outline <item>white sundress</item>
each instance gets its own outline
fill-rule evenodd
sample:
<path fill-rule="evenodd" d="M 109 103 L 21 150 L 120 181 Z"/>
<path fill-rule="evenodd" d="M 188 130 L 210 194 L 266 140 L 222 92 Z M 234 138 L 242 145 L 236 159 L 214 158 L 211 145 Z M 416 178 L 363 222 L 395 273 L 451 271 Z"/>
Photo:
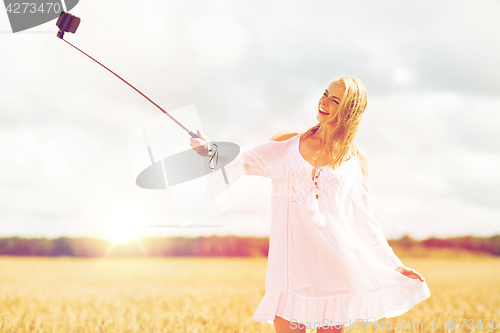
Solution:
<path fill-rule="evenodd" d="M 415 305 L 430 297 L 430 291 L 425 281 L 410 278 L 394 270 L 403 264 L 390 247 L 374 215 L 370 188 L 363 174 L 357 157 L 352 157 L 334 170 L 327 166 L 316 169 L 303 158 L 299 150 L 299 134 L 283 141 L 268 141 L 251 148 L 242 148 L 235 162 L 246 164 L 246 174 L 268 177 L 272 180 L 271 206 L 272 214 L 268 260 L 264 295 L 252 318 L 262 324 L 274 324 L 275 314 L 289 321 L 309 325 L 317 323 L 332 325 L 340 323 L 345 326 L 360 320 L 371 321 L 398 316 L 408 311 Z"/>

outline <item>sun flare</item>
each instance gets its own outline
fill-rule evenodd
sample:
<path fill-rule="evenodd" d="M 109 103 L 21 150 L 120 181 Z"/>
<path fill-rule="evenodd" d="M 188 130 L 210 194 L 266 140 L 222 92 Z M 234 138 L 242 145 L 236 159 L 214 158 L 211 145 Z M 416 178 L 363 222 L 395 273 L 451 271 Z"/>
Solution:
<path fill-rule="evenodd" d="M 126 244 L 132 241 L 138 240 L 140 236 L 142 215 L 133 204 L 115 203 L 109 213 L 106 219 L 107 234 L 105 238 L 114 244 Z"/>

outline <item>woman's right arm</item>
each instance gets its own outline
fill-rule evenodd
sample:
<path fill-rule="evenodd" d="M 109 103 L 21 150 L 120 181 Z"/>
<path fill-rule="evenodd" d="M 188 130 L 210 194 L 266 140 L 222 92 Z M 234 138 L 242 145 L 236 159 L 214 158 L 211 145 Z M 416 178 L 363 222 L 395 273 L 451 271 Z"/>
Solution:
<path fill-rule="evenodd" d="M 220 171 L 207 174 L 207 185 L 204 194 L 208 199 L 212 201 L 222 193 L 232 184 L 238 180 L 243 175 L 254 175 L 272 178 L 276 171 L 283 149 L 277 141 L 271 140 L 250 148 L 241 146 L 238 156 L 228 163 L 224 165 L 225 175 L 224 179 Z M 205 145 L 210 140 L 198 130 L 197 133 L 202 139 L 190 138 L 192 148 L 201 156 L 212 156 L 213 150 L 211 152 Z M 219 160 L 226 160 L 219 151 Z"/>
<path fill-rule="evenodd" d="M 252 147 L 240 147 L 240 152 L 235 160 L 234 160 L 228 164 L 239 163 L 244 167 L 246 175 L 256 175 L 271 178 L 275 172 L 277 161 L 280 157 L 280 146 L 278 142 L 286 140 L 298 134 L 297 132 L 287 131 L 283 131 L 272 137 L 269 142 L 268 141 Z M 200 156 L 210 156 L 214 152 L 203 146 L 210 141 L 208 137 L 204 135 L 197 129 L 197 134 L 203 139 L 190 138 L 190 145 Z"/>

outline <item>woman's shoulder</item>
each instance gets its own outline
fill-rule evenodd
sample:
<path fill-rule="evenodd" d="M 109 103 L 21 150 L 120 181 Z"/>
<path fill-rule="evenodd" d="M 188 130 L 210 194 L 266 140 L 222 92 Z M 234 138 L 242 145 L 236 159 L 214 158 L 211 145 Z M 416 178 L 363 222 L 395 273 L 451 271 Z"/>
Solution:
<path fill-rule="evenodd" d="M 354 149 L 355 153 L 353 153 L 357 156 L 363 175 L 364 173 L 365 178 L 368 179 L 369 169 L 369 164 L 367 154 L 361 149 L 356 145 L 354 145 Z"/>
<path fill-rule="evenodd" d="M 285 141 L 290 139 L 295 136 L 299 134 L 299 132 L 295 132 L 290 130 L 285 130 L 273 136 L 270 140 L 273 141 Z"/>

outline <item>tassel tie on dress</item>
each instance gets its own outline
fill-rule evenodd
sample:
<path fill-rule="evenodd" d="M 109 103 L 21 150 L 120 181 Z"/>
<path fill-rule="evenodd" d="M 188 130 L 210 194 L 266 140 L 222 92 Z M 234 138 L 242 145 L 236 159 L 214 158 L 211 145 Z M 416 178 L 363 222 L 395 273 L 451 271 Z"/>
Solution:
<path fill-rule="evenodd" d="M 317 197 L 314 195 L 309 197 L 306 205 L 306 209 L 313 214 L 312 217 L 312 221 L 316 226 L 321 227 L 325 227 L 327 222 L 329 223 L 333 222 L 333 218 L 331 214 L 327 211 L 325 215 L 324 213 L 320 211 L 319 204 Z"/>

